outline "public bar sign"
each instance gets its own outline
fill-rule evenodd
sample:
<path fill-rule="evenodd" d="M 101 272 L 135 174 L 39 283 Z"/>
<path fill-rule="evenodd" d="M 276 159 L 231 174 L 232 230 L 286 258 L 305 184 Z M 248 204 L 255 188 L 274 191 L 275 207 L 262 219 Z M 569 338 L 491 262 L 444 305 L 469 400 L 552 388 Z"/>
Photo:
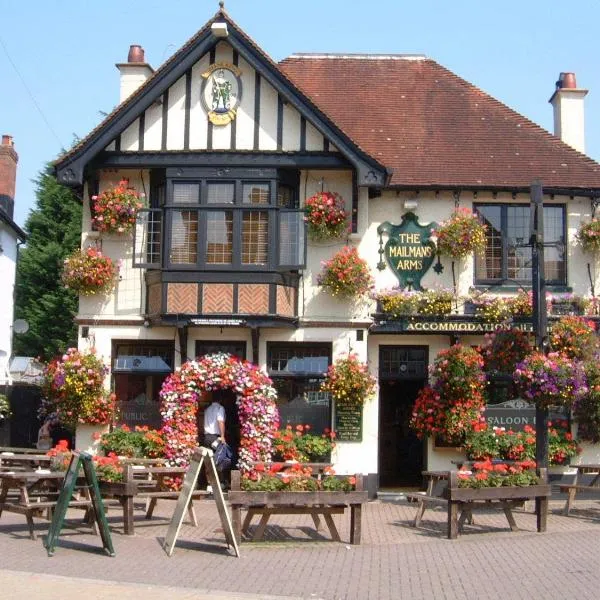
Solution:
<path fill-rule="evenodd" d="M 426 225 L 419 224 L 417 215 L 409 212 L 402 216 L 402 221 L 400 225 L 394 225 L 388 222 L 381 223 L 377 230 L 380 237 L 380 260 L 377 267 L 381 270 L 385 269 L 384 256 L 387 264 L 398 279 L 401 288 L 422 291 L 421 279 L 430 268 L 435 258 L 435 245 L 431 237 L 438 224 L 432 222 Z M 384 247 L 382 237 L 385 232 L 389 237 Z"/>

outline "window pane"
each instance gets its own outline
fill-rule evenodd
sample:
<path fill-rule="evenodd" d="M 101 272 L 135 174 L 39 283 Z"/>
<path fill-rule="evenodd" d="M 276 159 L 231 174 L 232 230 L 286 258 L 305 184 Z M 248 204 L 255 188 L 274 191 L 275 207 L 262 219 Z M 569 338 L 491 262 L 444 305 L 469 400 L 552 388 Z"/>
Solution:
<path fill-rule="evenodd" d="M 563 218 L 564 212 L 562 207 L 558 206 L 549 207 L 547 205 L 544 209 L 544 239 L 545 245 L 544 250 L 545 280 L 552 281 L 562 282 L 566 280 L 566 273 L 564 255 L 565 248 L 564 239 L 564 225 Z"/>
<path fill-rule="evenodd" d="M 209 183 L 207 186 L 207 204 L 234 204 L 235 185 L 234 183 Z"/>
<path fill-rule="evenodd" d="M 285 346 L 270 346 L 268 350 L 268 366 L 269 372 L 302 373 L 324 374 L 327 370 L 330 360 L 330 351 L 326 347 L 293 345 Z"/>
<path fill-rule="evenodd" d="M 501 206 L 479 206 L 476 211 L 482 218 L 483 222 L 486 226 L 486 246 L 483 258 L 477 255 L 475 258 L 476 279 L 500 279 L 502 276 L 502 243 L 501 220 Z"/>
<path fill-rule="evenodd" d="M 520 281 L 531 281 L 532 273 L 532 257 L 531 246 L 523 247 L 523 245 L 528 243 L 530 232 L 530 208 L 528 204 L 523 206 L 507 206 L 507 233 L 508 251 L 507 264 L 508 268 L 507 273 L 508 278 Z"/>
<path fill-rule="evenodd" d="M 305 227 L 304 222 L 304 213 L 300 211 L 282 211 L 280 214 L 279 229 L 279 242 L 280 246 L 279 253 L 279 265 L 294 266 L 300 266 L 304 264 L 304 249 L 305 245 L 304 238 Z"/>
<path fill-rule="evenodd" d="M 263 265 L 267 263 L 268 251 L 268 212 L 264 211 L 243 211 L 242 234 L 242 264 L 248 264 Z"/>
<path fill-rule="evenodd" d="M 173 190 L 173 203 L 178 204 L 199 204 L 199 184 L 193 183 L 175 183 Z"/>
<path fill-rule="evenodd" d="M 293 190 L 291 186 L 287 185 L 279 184 L 277 190 L 277 205 L 281 207 L 294 208 L 293 203 L 294 199 Z"/>
<path fill-rule="evenodd" d="M 156 266 L 160 265 L 161 255 L 161 221 L 162 211 L 155 209 L 150 210 L 142 210 L 138 212 L 136 219 L 134 239 L 134 265 L 151 265 Z"/>
<path fill-rule="evenodd" d="M 197 260 L 198 228 L 198 214 L 196 211 L 180 210 L 172 212 L 170 251 L 170 262 L 177 264 L 196 264 Z"/>
<path fill-rule="evenodd" d="M 232 260 L 233 224 L 233 213 L 230 211 L 210 211 L 207 215 L 206 263 L 211 264 L 231 264 Z"/>
<path fill-rule="evenodd" d="M 269 183 L 259 184 L 254 183 L 252 184 L 247 184 L 243 184 L 242 200 L 244 204 L 269 204 Z"/>

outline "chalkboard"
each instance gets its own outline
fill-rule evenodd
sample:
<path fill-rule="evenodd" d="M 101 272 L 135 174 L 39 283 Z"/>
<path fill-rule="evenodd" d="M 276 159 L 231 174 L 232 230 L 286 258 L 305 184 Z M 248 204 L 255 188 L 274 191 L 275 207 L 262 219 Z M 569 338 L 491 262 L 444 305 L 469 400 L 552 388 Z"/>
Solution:
<path fill-rule="evenodd" d="M 111 557 L 115 555 L 101 497 L 97 479 L 91 455 L 86 453 L 73 452 L 72 457 L 63 482 L 45 544 L 49 556 L 53 555 L 64 521 L 68 507 L 73 495 L 81 467 L 83 467 L 83 471 L 89 493 L 94 515 L 102 540 L 104 549 Z"/>
<path fill-rule="evenodd" d="M 337 403 L 335 409 L 335 424 L 336 440 L 348 442 L 362 442 L 362 437 L 363 409 L 361 405 L 347 404 L 343 404 Z"/>

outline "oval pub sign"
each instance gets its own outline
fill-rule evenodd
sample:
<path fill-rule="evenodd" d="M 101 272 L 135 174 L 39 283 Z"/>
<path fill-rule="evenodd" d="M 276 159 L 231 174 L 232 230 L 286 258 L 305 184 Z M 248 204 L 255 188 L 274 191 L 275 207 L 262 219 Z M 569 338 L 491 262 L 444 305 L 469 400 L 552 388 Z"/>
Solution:
<path fill-rule="evenodd" d="M 400 225 L 394 225 L 388 222 L 383 223 L 376 229 L 380 237 L 380 255 L 384 255 L 387 263 L 398 279 L 402 289 L 407 288 L 418 291 L 422 290 L 421 283 L 422 278 L 431 266 L 435 257 L 435 245 L 431 237 L 437 225 L 433 222 L 426 225 L 419 224 L 417 215 L 409 212 L 402 216 L 402 221 Z M 389 236 L 384 248 L 382 236 L 385 232 Z M 378 266 L 381 270 L 385 268 L 385 264 L 381 260 Z"/>

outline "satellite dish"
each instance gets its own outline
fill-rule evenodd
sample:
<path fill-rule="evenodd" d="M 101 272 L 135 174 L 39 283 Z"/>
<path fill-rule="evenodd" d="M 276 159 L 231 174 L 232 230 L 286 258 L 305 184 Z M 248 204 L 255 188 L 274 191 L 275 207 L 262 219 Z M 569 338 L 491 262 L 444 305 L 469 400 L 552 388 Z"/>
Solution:
<path fill-rule="evenodd" d="M 13 331 L 18 334 L 22 334 L 27 332 L 29 328 L 29 325 L 27 321 L 23 319 L 18 319 L 14 321 L 13 326 Z"/>

